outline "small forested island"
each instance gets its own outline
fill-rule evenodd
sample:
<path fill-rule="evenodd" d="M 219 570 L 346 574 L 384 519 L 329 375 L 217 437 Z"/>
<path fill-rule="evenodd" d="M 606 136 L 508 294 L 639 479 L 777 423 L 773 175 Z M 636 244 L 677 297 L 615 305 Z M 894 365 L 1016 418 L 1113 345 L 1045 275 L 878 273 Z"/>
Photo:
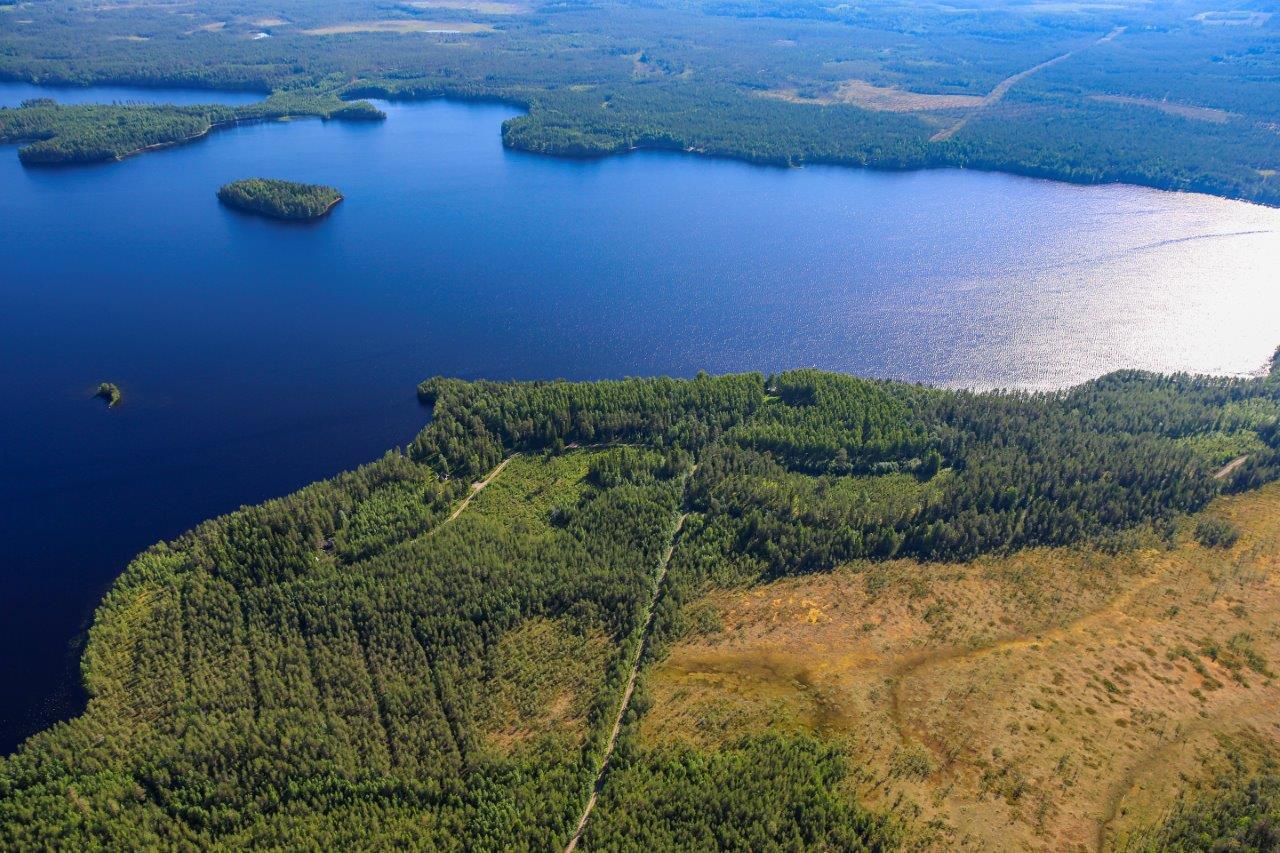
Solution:
<path fill-rule="evenodd" d="M 430 378 L 418 390 L 432 417 L 414 440 L 365 467 L 208 522 L 135 558 L 104 598 L 88 636 L 81 672 L 90 698 L 83 714 L 35 736 L 0 764 L 0 849 L 188 848 L 409 847 L 428 849 L 825 849 L 1263 849 L 1280 802 L 1275 726 L 1280 723 L 1280 594 L 1280 370 L 1250 380 L 1122 371 L 1055 393 L 973 393 L 796 369 L 782 374 L 588 382 L 497 383 Z"/>
<path fill-rule="evenodd" d="M 221 202 L 236 209 L 272 218 L 290 221 L 303 221 L 317 219 L 326 215 L 344 196 L 335 188 L 323 185 L 299 183 L 276 179 L 250 178 L 229 183 L 219 189 L 218 197 Z"/>
<path fill-rule="evenodd" d="M 115 383 L 109 382 L 101 382 L 97 388 L 94 396 L 104 400 L 110 409 L 116 407 L 122 401 L 122 393 L 119 387 Z"/>

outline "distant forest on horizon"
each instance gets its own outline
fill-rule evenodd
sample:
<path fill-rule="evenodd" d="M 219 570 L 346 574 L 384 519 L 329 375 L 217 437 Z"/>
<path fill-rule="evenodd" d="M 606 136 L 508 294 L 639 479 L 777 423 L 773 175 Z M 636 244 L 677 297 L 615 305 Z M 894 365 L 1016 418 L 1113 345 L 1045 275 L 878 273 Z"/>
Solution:
<path fill-rule="evenodd" d="M 47 4 L 23 1 L 0 6 L 0 78 L 69 85 L 101 83 L 226 88 L 275 93 L 264 108 L 240 120 L 336 112 L 330 99 L 447 97 L 500 99 L 528 110 L 502 128 L 507 146 L 561 156 L 600 156 L 644 147 L 686 150 L 773 164 L 829 163 L 890 169 L 948 166 L 1004 171 L 1083 183 L 1119 181 L 1280 204 L 1280 84 L 1280 17 L 1256 3 L 1081 3 L 999 2 L 957 5 L 884 2 L 847 6 L 765 0 L 637 3 L 533 2 L 529 0 L 430 0 L 386 6 L 340 0 L 322 3 L 217 1 L 191 6 L 167 2 Z M 73 108 L 24 117 L 21 110 L 0 111 L 0 141 L 37 141 L 49 160 L 112 159 L 162 139 L 181 140 L 193 131 L 164 107 L 127 117 L 129 129 L 102 136 L 117 118 L 101 109 Z"/>

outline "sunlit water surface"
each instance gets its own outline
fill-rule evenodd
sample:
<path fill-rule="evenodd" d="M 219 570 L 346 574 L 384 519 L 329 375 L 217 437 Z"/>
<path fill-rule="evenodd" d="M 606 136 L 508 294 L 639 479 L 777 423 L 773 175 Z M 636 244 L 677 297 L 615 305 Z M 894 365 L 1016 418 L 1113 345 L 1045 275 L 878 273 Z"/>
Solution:
<path fill-rule="evenodd" d="M 895 174 L 828 168 L 781 170 L 672 154 L 638 154 L 595 162 L 559 161 L 502 150 L 498 124 L 514 113 L 505 107 L 433 102 L 388 106 L 385 124 L 297 122 L 238 127 L 187 145 L 101 166 L 24 169 L 13 147 L 0 147 L 0 400 L 0 542 L 0 749 L 76 709 L 77 640 L 103 590 L 136 551 L 212 515 L 291 490 L 407 442 L 425 420 L 412 391 L 422 377 L 583 378 L 815 367 L 962 386 L 1062 387 L 1122 367 L 1240 374 L 1256 371 L 1280 341 L 1280 210 L 1123 186 L 1089 188 L 961 170 Z M 222 182 L 257 175 L 336 184 L 348 197 L 325 221 L 300 227 L 250 218 L 219 207 L 213 194 Z M 257 96 L 0 85 L 0 105 L 42 95 L 68 100 L 248 101 Z M 88 396 L 99 380 L 121 384 L 125 403 L 110 412 Z"/>

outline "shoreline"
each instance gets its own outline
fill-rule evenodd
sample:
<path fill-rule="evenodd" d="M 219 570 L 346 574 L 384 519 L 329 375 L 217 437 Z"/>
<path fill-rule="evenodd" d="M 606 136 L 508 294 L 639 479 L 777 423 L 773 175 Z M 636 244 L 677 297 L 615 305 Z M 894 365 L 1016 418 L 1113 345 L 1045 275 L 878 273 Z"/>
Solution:
<path fill-rule="evenodd" d="M 366 464 L 373 464 L 380 456 L 330 473 L 279 494 L 203 518 L 175 535 L 152 542 L 131 556 L 106 584 L 89 614 L 83 627 L 69 642 L 75 645 L 79 677 L 68 686 L 77 696 L 76 710 L 17 741 L 10 752 L 0 752 L 0 760 L 19 752 L 31 738 L 39 736 L 51 727 L 83 715 L 96 696 L 83 679 L 83 656 L 105 601 L 136 559 L 153 548 L 178 540 L 203 525 L 254 505 L 282 499 L 315 485 L 336 479 Z M 821 371 L 827 373 L 901 385 L 931 388 L 946 392 L 997 395 L 1022 392 L 1007 388 L 978 389 L 974 386 L 953 386 L 896 379 L 882 379 L 869 374 L 858 374 L 842 371 Z M 1265 367 L 1252 374 L 1163 373 L 1156 371 L 1138 371 L 1153 376 L 1188 376 L 1240 381 L 1260 380 L 1271 372 L 1280 375 L 1280 347 L 1276 348 Z M 587 384 L 626 381 L 623 377 L 577 380 L 487 380 L 473 376 L 464 382 L 510 382 L 515 384 L 532 385 L 561 381 Z M 1036 396 L 1054 396 L 1064 394 L 1110 375 L 1125 372 L 1127 368 L 1115 368 L 1097 377 L 1050 390 L 1039 390 L 1024 392 Z M 479 490 L 474 483 L 458 511 L 466 506 Z M 501 471 L 514 456 L 507 456 L 482 484 Z M 648 378 L 670 377 L 683 381 L 694 379 L 693 374 L 676 377 L 661 373 Z M 715 376 L 742 375 L 753 371 L 729 371 Z M 1223 468 L 1208 473 L 1220 482 Z M 419 404 L 433 405 L 433 401 L 425 401 L 419 388 Z M 1229 469 L 1242 463 L 1243 459 L 1235 459 L 1228 465 Z M 784 369 L 805 369 L 800 366 Z"/>
<path fill-rule="evenodd" d="M 226 207 L 241 213 L 279 222 L 304 224 L 314 222 L 326 218 L 337 205 L 344 200 L 345 196 L 340 193 L 336 198 L 326 205 L 323 209 L 314 215 L 303 217 L 293 217 L 277 215 L 273 213 L 242 205 L 224 199 L 219 196 L 219 202 Z"/>
<path fill-rule="evenodd" d="M 942 161 L 903 165 L 820 157 L 808 158 L 801 154 L 783 161 L 687 145 L 638 142 L 607 149 L 587 151 L 564 147 L 534 148 L 510 140 L 508 118 L 500 126 L 501 144 L 508 150 L 566 160 L 594 161 L 636 152 L 657 151 L 732 161 L 760 167 L 791 169 L 812 166 L 858 169 L 889 173 L 909 173 L 945 169 L 965 170 L 1008 175 L 1084 187 L 1120 185 L 1166 192 L 1202 195 L 1280 210 L 1280 189 L 1271 197 L 1258 198 L 1190 186 L 1177 186 L 1167 183 L 1127 180 L 1123 177 L 1094 180 L 1075 180 L 1044 169 L 1012 163 L 955 163 Z M 375 83 L 353 84 L 332 91 L 341 100 L 348 102 L 363 100 L 382 100 L 389 103 L 410 104 L 439 100 L 466 103 L 500 104 L 521 110 L 526 117 L 533 114 L 530 103 L 516 96 L 497 93 L 454 92 L 438 89 L 415 92 L 394 91 Z M 31 166 L 54 166 L 117 162 L 150 151 L 194 142 L 207 136 L 214 130 L 239 124 L 282 119 L 285 115 L 215 122 L 202 132 L 182 139 L 152 144 L 105 159 L 23 162 Z M 29 79 L 10 78 L 0 81 L 55 88 L 84 90 L 109 86 L 161 89 L 177 88 L 174 84 L 150 86 L 102 81 L 78 86 L 37 83 Z M 195 91 L 235 93 L 258 90 L 201 89 Z"/>

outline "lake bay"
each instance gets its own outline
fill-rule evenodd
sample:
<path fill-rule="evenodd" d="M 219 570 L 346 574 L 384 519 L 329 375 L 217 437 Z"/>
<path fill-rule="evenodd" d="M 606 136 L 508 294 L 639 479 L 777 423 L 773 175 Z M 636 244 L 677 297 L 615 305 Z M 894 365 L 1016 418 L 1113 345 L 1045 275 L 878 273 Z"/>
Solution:
<path fill-rule="evenodd" d="M 389 120 L 379 124 L 301 121 L 235 127 L 196 142 L 111 164 L 47 169 L 22 167 L 13 146 L 0 147 L 0 362 L 1 528 L 5 550 L 0 589 L 0 750 L 77 709 L 78 637 L 107 586 L 137 551 L 213 515 L 294 489 L 406 443 L 426 419 L 414 396 L 416 382 L 434 373 L 470 378 L 591 378 L 814 367 L 957 386 L 1059 388 L 1123 367 L 1240 374 L 1258 370 L 1280 341 L 1280 211 L 1231 201 L 1122 186 L 1084 187 L 966 171 L 887 173 L 817 167 L 789 171 L 668 153 L 641 153 L 599 161 L 557 160 L 503 150 L 499 130 L 511 107 L 441 102 L 383 105 Z M 301 225 L 264 221 L 226 210 L 214 198 L 220 184 L 252 175 L 334 185 L 347 197 L 325 221 Z M 247 101 L 256 96 L 110 89 L 64 90 L 2 83 L 0 105 L 42 95 L 64 100 Z M 124 403 L 111 412 L 89 395 L 105 379 L 121 385 Z"/>

